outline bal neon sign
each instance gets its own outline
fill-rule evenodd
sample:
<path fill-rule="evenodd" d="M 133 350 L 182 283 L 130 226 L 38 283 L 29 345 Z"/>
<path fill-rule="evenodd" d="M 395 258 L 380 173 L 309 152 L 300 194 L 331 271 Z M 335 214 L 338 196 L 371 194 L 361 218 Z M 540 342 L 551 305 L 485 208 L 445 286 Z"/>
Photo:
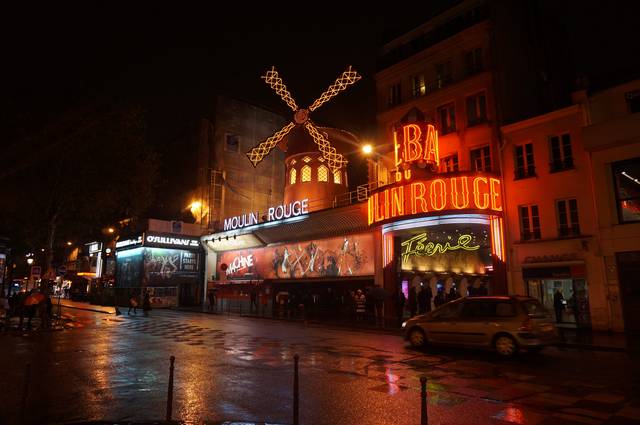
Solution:
<path fill-rule="evenodd" d="M 403 125 L 399 130 L 394 131 L 394 142 L 395 166 L 397 170 L 396 177 L 396 181 L 401 180 L 401 174 L 400 170 L 404 164 L 418 163 L 435 165 L 439 165 L 438 140 L 438 135 L 437 131 L 433 125 L 420 123 L 412 123 Z M 410 173 L 409 169 L 404 171 Z"/>
<path fill-rule="evenodd" d="M 438 254 L 443 254 L 449 251 L 465 250 L 466 251 L 474 251 L 479 250 L 480 245 L 470 245 L 473 235 L 465 234 L 460 235 L 454 245 L 451 245 L 452 241 L 450 236 L 448 236 L 448 241 L 444 243 L 427 241 L 427 233 L 421 233 L 403 242 L 401 245 L 404 248 L 401 255 L 404 263 L 412 256 L 432 256 Z"/>
<path fill-rule="evenodd" d="M 368 200 L 368 223 L 371 224 L 385 221 L 394 218 L 429 213 L 440 213 L 463 210 L 486 210 L 499 212 L 503 210 L 501 191 L 501 181 L 495 177 L 478 173 L 471 176 L 444 177 L 427 180 L 418 180 L 402 185 L 389 186 L 382 190 L 371 195 Z"/>

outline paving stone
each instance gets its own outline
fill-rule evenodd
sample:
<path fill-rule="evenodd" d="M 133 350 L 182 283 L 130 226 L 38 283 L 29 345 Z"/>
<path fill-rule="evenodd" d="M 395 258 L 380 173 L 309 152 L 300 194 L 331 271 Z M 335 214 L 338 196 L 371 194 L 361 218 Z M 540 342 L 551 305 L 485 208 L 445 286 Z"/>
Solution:
<path fill-rule="evenodd" d="M 605 423 L 599 419 L 589 418 L 577 415 L 565 414 L 559 413 L 555 413 L 552 417 L 559 419 L 569 421 L 573 423 L 589 424 L 594 425 L 599 425 Z"/>
<path fill-rule="evenodd" d="M 572 407 L 570 408 L 564 408 L 560 410 L 566 413 L 584 416 L 605 420 L 610 418 L 613 414 L 602 412 L 596 411 L 588 409 Z"/>
<path fill-rule="evenodd" d="M 608 393 L 593 393 L 583 397 L 585 400 L 589 400 L 598 402 L 603 403 L 620 403 L 625 401 L 626 397 L 618 394 Z"/>
<path fill-rule="evenodd" d="M 640 407 L 636 407 L 626 406 L 616 412 L 616 415 L 635 420 L 640 421 Z"/>

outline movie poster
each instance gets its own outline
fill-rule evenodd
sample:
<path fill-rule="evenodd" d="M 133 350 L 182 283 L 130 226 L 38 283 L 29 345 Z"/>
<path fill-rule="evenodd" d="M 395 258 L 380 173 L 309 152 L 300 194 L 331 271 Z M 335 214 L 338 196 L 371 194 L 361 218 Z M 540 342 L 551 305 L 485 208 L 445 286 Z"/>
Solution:
<path fill-rule="evenodd" d="M 182 282 L 190 282 L 198 278 L 198 270 L 199 254 L 196 252 L 176 249 L 156 248 L 144 248 L 144 278 L 145 286 L 177 286 Z"/>
<path fill-rule="evenodd" d="M 292 243 L 260 248 L 224 252 L 219 255 L 217 265 L 219 280 L 277 279 L 347 277 L 351 276 L 365 276 L 374 274 L 373 234 L 367 233 L 319 240 Z M 222 270 L 221 264 L 226 264 L 226 270 Z"/>

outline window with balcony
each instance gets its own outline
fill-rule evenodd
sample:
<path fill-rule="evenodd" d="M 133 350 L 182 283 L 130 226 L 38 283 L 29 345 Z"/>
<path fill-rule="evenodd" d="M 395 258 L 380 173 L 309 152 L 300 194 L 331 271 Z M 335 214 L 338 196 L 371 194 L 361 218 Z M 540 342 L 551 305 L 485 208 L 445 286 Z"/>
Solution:
<path fill-rule="evenodd" d="M 486 147 L 470 150 L 471 167 L 473 171 L 491 171 L 491 165 L 490 146 L 484 146 Z"/>
<path fill-rule="evenodd" d="M 533 149 L 533 143 L 527 143 L 527 144 L 515 146 L 514 150 L 515 158 L 515 179 L 521 179 L 529 177 L 533 177 L 536 175 L 535 171 L 535 167 Z"/>
<path fill-rule="evenodd" d="M 612 164 L 612 170 L 614 179 L 615 191 L 619 222 L 624 223 L 640 222 L 640 157 L 627 160 L 616 162 Z"/>
<path fill-rule="evenodd" d="M 437 108 L 437 114 L 439 122 L 440 128 L 440 132 L 442 135 L 450 133 L 456 131 L 455 116 L 455 107 L 453 102 Z"/>
<path fill-rule="evenodd" d="M 550 167 L 550 172 L 556 172 L 574 168 L 573 156 L 572 153 L 571 138 L 569 132 L 561 135 L 557 135 L 549 137 L 549 142 L 551 158 Z"/>
<path fill-rule="evenodd" d="M 327 182 L 328 180 L 328 169 L 326 166 L 322 165 L 318 167 L 317 171 L 318 177 L 318 181 L 323 182 Z"/>
<path fill-rule="evenodd" d="M 486 122 L 487 118 L 486 111 L 486 102 L 484 93 L 480 93 L 475 95 L 467 97 L 466 100 L 466 104 L 467 120 L 468 126 L 473 126 L 481 123 Z"/>
<path fill-rule="evenodd" d="M 311 167 L 308 165 L 306 165 L 301 168 L 301 182 L 307 182 L 311 181 Z"/>
<path fill-rule="evenodd" d="M 401 95 L 401 85 L 399 81 L 398 83 L 394 84 L 389 87 L 388 102 L 389 107 L 398 105 L 402 102 Z"/>
<path fill-rule="evenodd" d="M 580 235 L 577 200 L 575 199 L 567 199 L 565 200 L 560 200 L 556 201 L 556 205 L 558 225 L 558 236 L 561 238 L 576 236 Z"/>
<path fill-rule="evenodd" d="M 426 94 L 426 86 L 424 74 L 415 75 L 411 78 L 412 88 L 412 96 L 417 97 L 422 96 Z"/>
<path fill-rule="evenodd" d="M 538 205 L 525 205 L 523 206 L 519 206 L 519 215 L 521 239 L 522 241 L 535 240 L 541 239 L 541 235 L 539 214 Z"/>
<path fill-rule="evenodd" d="M 435 65 L 436 71 L 436 84 L 437 88 L 441 88 L 449 84 L 453 81 L 452 70 L 452 65 L 451 61 L 448 61 Z"/>
<path fill-rule="evenodd" d="M 456 154 L 444 157 L 440 159 L 440 172 L 444 173 L 451 172 L 459 171 L 458 156 L 457 152 Z"/>
<path fill-rule="evenodd" d="M 290 184 L 294 184 L 296 183 L 297 173 L 296 169 L 294 168 L 293 167 L 290 171 Z"/>
<path fill-rule="evenodd" d="M 483 67 L 482 48 L 476 48 L 465 53 L 465 72 L 467 76 L 473 75 L 482 71 Z"/>

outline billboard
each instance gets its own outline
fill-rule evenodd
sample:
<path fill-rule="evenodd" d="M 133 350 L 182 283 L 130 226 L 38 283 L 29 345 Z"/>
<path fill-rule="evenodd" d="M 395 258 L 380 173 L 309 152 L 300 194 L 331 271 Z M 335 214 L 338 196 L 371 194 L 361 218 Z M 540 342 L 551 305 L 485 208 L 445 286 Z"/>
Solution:
<path fill-rule="evenodd" d="M 313 278 L 323 278 L 374 275 L 374 245 L 372 233 L 367 233 L 310 241 L 282 244 L 267 247 L 223 252 L 218 257 L 217 269 L 219 280 L 274 279 Z"/>
<path fill-rule="evenodd" d="M 183 282 L 192 282 L 198 279 L 200 258 L 198 252 L 183 250 L 179 249 L 142 247 L 118 252 L 117 258 L 116 277 L 117 286 L 129 288 L 142 286 L 165 287 L 174 287 Z"/>

